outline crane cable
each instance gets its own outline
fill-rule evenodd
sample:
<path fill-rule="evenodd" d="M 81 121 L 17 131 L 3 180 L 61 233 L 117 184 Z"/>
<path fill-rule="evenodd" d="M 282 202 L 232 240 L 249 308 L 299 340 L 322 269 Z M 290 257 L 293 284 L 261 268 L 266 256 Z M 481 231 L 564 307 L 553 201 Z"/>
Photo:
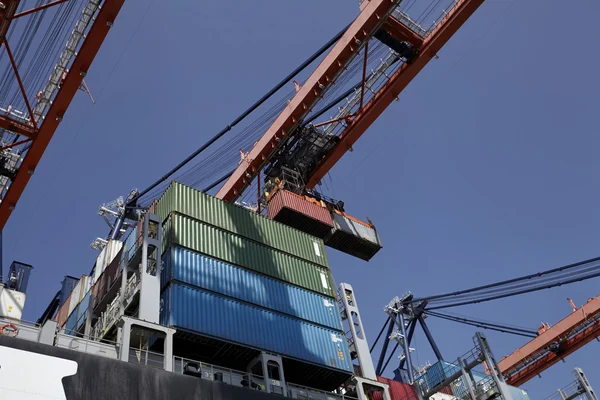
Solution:
<path fill-rule="evenodd" d="M 341 38 L 350 25 L 348 25 L 331 39 L 316 52 L 275 86 L 260 99 L 251 106 L 231 123 L 224 128 L 207 142 L 191 154 L 166 174 L 137 195 L 129 202 L 128 206 L 134 206 L 139 199 L 160 184 L 168 179 L 172 175 L 178 171 L 189 162 L 223 136 L 255 110 L 288 83 L 297 75 L 301 72 Z"/>

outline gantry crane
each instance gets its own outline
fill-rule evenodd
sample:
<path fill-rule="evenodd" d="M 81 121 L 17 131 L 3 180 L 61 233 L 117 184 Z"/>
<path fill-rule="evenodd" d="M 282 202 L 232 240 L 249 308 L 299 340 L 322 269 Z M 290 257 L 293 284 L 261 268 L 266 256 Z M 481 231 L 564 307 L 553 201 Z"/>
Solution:
<path fill-rule="evenodd" d="M 535 338 L 499 362 L 499 366 L 509 384 L 517 386 L 521 385 L 600 336 L 600 296 L 587 300 L 589 301 L 580 308 L 575 307 L 571 301 L 573 312 L 568 316 L 553 326 L 545 324 L 538 330 L 539 336 Z"/>
<path fill-rule="evenodd" d="M 14 74 L 27 108 L 26 114 L 17 118 L 9 112 L 0 116 L 0 132 L 9 132 L 16 136 L 15 141 L 0 148 L 1 152 L 20 145 L 27 145 L 19 156 L 25 155 L 10 172 L 10 185 L 3 185 L 0 206 L 0 231 L 2 230 L 42 157 L 59 124 L 63 119 L 72 100 L 82 85 L 83 80 L 121 8 L 125 0 L 85 0 L 82 12 L 56 64 L 46 85 L 38 93 L 35 103 L 29 98 L 7 37 L 8 32 L 12 22 L 66 2 L 75 0 L 56 0 L 26 11 L 17 12 L 21 0 L 0 0 L 0 47 L 4 46 L 9 57 Z"/>
<path fill-rule="evenodd" d="M 375 37 L 389 45 L 402 56 L 403 50 L 410 49 L 410 55 L 404 57 L 405 62 L 388 78 L 386 83 L 373 94 L 369 101 L 364 102 L 366 73 L 363 69 L 361 100 L 357 110 L 329 123 L 339 122 L 342 118 L 347 126 L 339 135 L 338 143 L 317 160 L 316 167 L 308 172 L 305 182 L 308 189 L 313 188 L 369 127 L 439 51 L 442 47 L 477 9 L 485 0 L 458 0 L 431 32 L 425 33 L 414 26 L 398 9 L 401 0 L 365 0 L 361 5 L 361 12 L 313 73 L 299 89 L 288 105 L 246 156 L 215 196 L 227 201 L 234 201 L 270 161 L 285 140 L 297 133 L 302 121 L 328 89 L 335 85 L 336 79 L 352 59 L 363 51 L 366 65 L 369 41 Z"/>

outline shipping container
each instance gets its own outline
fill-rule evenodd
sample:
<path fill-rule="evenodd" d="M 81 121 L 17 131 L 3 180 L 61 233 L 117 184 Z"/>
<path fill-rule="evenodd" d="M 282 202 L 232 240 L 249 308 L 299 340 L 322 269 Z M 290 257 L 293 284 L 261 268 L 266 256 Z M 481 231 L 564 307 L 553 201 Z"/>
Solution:
<path fill-rule="evenodd" d="M 382 377 L 377 377 L 377 380 L 382 383 L 389 385 L 389 390 L 390 400 L 418 400 L 418 396 L 413 386 L 395 380 Z M 383 396 L 379 393 L 374 393 L 372 398 L 375 400 L 383 400 Z"/>
<path fill-rule="evenodd" d="M 0 317 L 8 318 L 14 320 L 21 320 L 26 298 L 26 293 L 17 291 L 9 289 L 5 287 L 0 286 Z"/>
<path fill-rule="evenodd" d="M 58 327 L 63 327 L 67 320 L 69 316 L 70 302 L 70 295 L 69 295 L 63 304 L 59 309 L 55 318 L 56 323 L 57 321 Z"/>
<path fill-rule="evenodd" d="M 164 230 L 163 252 L 171 245 L 181 246 L 219 260 L 249 269 L 331 297 L 335 297 L 333 282 L 329 269 L 309 262 L 272 248 L 267 247 L 254 241 L 211 226 L 194 219 L 179 214 L 173 213 L 165 225 Z"/>
<path fill-rule="evenodd" d="M 163 308 L 161 312 L 161 324 L 225 341 L 239 344 L 248 347 L 272 352 L 301 361 L 351 373 L 352 366 L 346 340 L 342 332 L 337 331 L 313 324 L 275 312 L 179 283 L 171 283 L 162 294 Z"/>
<path fill-rule="evenodd" d="M 381 242 L 376 230 L 372 225 L 354 218 L 344 213 L 334 211 L 332 213 L 334 228 L 331 232 L 325 239 L 326 245 L 361 259 L 368 261 L 382 248 Z"/>
<path fill-rule="evenodd" d="M 77 284 L 79 280 L 80 279 L 68 275 L 64 277 L 64 278 L 61 285 L 61 290 L 60 294 L 59 307 L 61 307 L 69 296 L 74 288 Z"/>
<path fill-rule="evenodd" d="M 324 245 L 322 240 L 247 210 L 234 204 L 228 203 L 207 194 L 173 181 L 156 205 L 155 213 L 164 221 L 171 212 L 177 212 L 222 229 L 280 250 L 323 266 L 327 266 Z"/>
<path fill-rule="evenodd" d="M 307 198 L 288 191 L 280 189 L 276 191 L 268 201 L 267 210 L 267 214 L 270 219 L 280 222 L 286 225 L 320 238 L 325 238 L 331 231 L 333 227 L 333 223 L 331 215 L 328 209 L 322 204 L 316 200 Z"/>
<path fill-rule="evenodd" d="M 76 320 L 79 322 L 83 318 L 84 318 L 87 313 L 89 307 L 91 296 L 91 289 L 90 289 L 83 298 L 77 309 L 78 310 Z"/>
<path fill-rule="evenodd" d="M 78 307 L 76 306 L 73 311 L 69 316 L 64 327 L 68 334 L 71 334 L 76 329 L 77 317 Z"/>
<path fill-rule="evenodd" d="M 163 258 L 163 267 L 161 279 L 163 287 L 173 280 L 183 282 L 204 289 L 248 302 L 337 330 L 343 330 L 335 299 L 314 293 L 305 289 L 205 256 L 180 247 L 172 247 Z"/>
<path fill-rule="evenodd" d="M 81 301 L 89 289 L 90 288 L 91 278 L 86 275 L 82 275 L 81 279 L 79 281 L 75 286 L 70 296 L 69 315 L 73 312 L 73 310 Z"/>

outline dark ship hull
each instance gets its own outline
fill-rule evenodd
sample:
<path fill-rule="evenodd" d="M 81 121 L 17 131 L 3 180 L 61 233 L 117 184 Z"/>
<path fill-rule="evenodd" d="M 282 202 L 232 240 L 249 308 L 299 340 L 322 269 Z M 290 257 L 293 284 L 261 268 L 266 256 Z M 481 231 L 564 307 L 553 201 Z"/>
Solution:
<path fill-rule="evenodd" d="M 21 393 L 16 398 L 28 399 L 36 393 L 44 395 L 56 394 L 62 384 L 64 395 L 67 400 L 131 400 L 135 399 L 154 400 L 184 399 L 189 400 L 229 400 L 233 399 L 264 400 L 275 399 L 274 395 L 255 390 L 238 387 L 219 382 L 168 372 L 150 367 L 146 367 L 56 347 L 24 340 L 0 336 L 0 393 L 13 394 L 12 389 Z M 57 376 L 56 382 L 49 382 L 48 375 Z M 19 357 L 7 357 L 10 351 L 10 355 L 19 354 Z M 75 367 L 76 362 L 76 374 L 70 375 Z M 8 376 L 17 378 L 8 380 Z M 60 375 L 64 377 L 60 383 Z M 59 371 L 64 367 L 64 372 Z"/>

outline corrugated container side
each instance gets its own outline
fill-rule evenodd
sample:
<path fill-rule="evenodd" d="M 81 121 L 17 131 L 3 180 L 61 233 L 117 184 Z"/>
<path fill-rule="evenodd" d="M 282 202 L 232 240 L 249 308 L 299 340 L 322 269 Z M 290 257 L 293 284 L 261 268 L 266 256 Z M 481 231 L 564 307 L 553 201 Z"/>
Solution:
<path fill-rule="evenodd" d="M 228 296 L 300 318 L 338 330 L 342 330 L 341 319 L 334 299 L 253 272 L 179 247 L 172 247 L 163 258 L 163 267 L 161 279 L 163 287 L 173 280 L 183 282 L 197 287 Z"/>
<path fill-rule="evenodd" d="M 79 305 L 78 310 L 77 316 L 76 318 L 78 322 L 87 311 L 88 309 L 91 296 L 91 291 L 88 291 L 83 298 Z"/>
<path fill-rule="evenodd" d="M 77 314 L 78 310 L 76 306 L 73 311 L 69 316 L 65 325 L 65 330 L 66 328 L 67 333 L 71 333 L 71 331 L 74 331 L 76 327 L 77 318 Z"/>
<path fill-rule="evenodd" d="M 325 239 L 326 245 L 346 253 L 367 261 L 371 259 L 382 247 L 378 234 L 374 228 L 346 216 L 333 212 L 334 229 L 331 232 Z"/>
<path fill-rule="evenodd" d="M 185 285 L 172 283 L 163 293 L 164 306 L 161 315 L 161 324 L 176 327 L 214 338 L 272 352 L 303 361 L 343 371 L 352 372 L 352 366 L 345 338 L 342 333 L 258 307 L 227 298 Z"/>
<path fill-rule="evenodd" d="M 70 302 L 68 314 L 71 315 L 71 312 L 72 314 L 74 308 L 78 305 L 80 301 L 82 296 L 86 293 L 84 291 L 82 295 L 82 293 L 84 286 L 85 275 L 84 274 L 72 291 L 70 297 Z"/>
<path fill-rule="evenodd" d="M 333 221 L 330 212 L 325 208 L 308 200 L 304 197 L 285 190 L 278 190 L 269 200 L 267 207 L 267 213 L 269 218 L 320 238 L 326 237 L 333 227 Z"/>
<path fill-rule="evenodd" d="M 94 292 L 94 308 L 96 307 L 102 298 L 103 298 L 107 291 L 107 275 L 103 274 L 102 273 L 94 285 L 93 294 Z"/>
<path fill-rule="evenodd" d="M 333 280 L 329 269 L 292 256 L 286 253 L 265 246 L 243 237 L 232 234 L 183 215 L 173 213 L 165 225 L 163 247 L 163 251 L 171 245 L 177 245 L 232 264 L 253 270 L 258 272 L 331 297 L 335 297 Z"/>
<path fill-rule="evenodd" d="M 128 261 L 133 257 L 136 246 L 138 235 L 138 230 L 134 227 L 130 232 L 124 243 L 125 249 L 127 253 L 127 261 Z"/>
<path fill-rule="evenodd" d="M 174 211 L 191 217 L 222 229 L 270 246 L 326 267 L 327 262 L 324 245 L 322 240 L 310 235 L 249 211 L 234 204 L 228 203 L 207 194 L 173 181 L 156 205 L 155 213 L 161 217 L 163 221 Z"/>
<path fill-rule="evenodd" d="M 63 327 L 66 322 L 69 316 L 70 302 L 70 295 L 69 295 L 60 308 L 55 319 L 59 327 Z"/>
<path fill-rule="evenodd" d="M 382 383 L 389 385 L 390 400 L 418 400 L 418 396 L 413 386 L 395 380 L 382 377 L 377 377 L 377 380 Z M 373 393 L 373 400 L 383 400 L 383 396 L 379 393 Z"/>

